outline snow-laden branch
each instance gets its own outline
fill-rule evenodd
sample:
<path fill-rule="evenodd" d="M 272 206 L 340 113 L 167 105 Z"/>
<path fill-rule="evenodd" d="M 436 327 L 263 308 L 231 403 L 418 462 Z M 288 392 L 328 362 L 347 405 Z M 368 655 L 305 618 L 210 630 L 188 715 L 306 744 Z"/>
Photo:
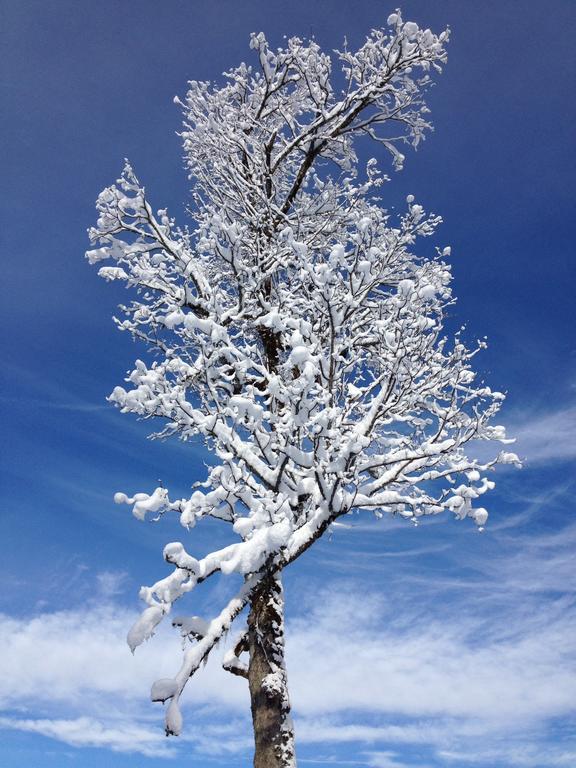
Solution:
<path fill-rule="evenodd" d="M 234 620 L 247 604 L 259 581 L 258 577 L 254 576 L 246 581 L 242 588 L 234 598 L 230 600 L 218 616 L 208 623 L 200 639 L 185 652 L 180 669 L 173 679 L 161 679 L 152 686 L 151 697 L 153 701 L 165 701 L 170 700 L 165 719 L 166 735 L 178 735 L 182 727 L 182 717 L 179 706 L 179 699 L 190 677 L 195 673 L 214 646 L 228 630 Z"/>

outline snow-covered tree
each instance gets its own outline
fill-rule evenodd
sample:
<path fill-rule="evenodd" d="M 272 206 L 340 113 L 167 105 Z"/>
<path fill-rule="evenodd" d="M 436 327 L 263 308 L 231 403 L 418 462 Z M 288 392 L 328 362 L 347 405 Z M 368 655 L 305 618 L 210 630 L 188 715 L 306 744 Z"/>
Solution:
<path fill-rule="evenodd" d="M 222 85 L 191 81 L 184 107 L 184 155 L 193 184 L 190 228 L 180 228 L 165 210 L 154 209 L 131 167 L 97 198 L 98 222 L 89 235 L 97 247 L 86 254 L 105 279 L 122 281 L 135 292 L 116 322 L 153 353 L 149 362 L 137 360 L 125 387 L 116 386 L 109 399 L 124 412 L 163 419 L 160 437 L 203 438 L 217 460 L 188 498 L 171 498 L 165 487 L 131 497 L 118 492 L 115 501 L 130 504 L 137 519 L 175 512 L 186 531 L 207 516 L 229 523 L 238 542 L 197 559 L 179 541 L 165 545 L 163 558 L 174 568 L 167 577 L 139 592 L 147 607 L 127 637 L 132 650 L 150 636 L 175 603 L 215 573 L 242 575 L 237 595 L 206 621 L 195 616 L 172 619 L 187 643 L 179 672 L 154 684 L 151 699 L 167 703 L 166 732 L 177 735 L 183 727 L 178 703 L 186 683 L 246 607 L 248 624 L 224 659 L 224 668 L 249 681 L 258 768 L 296 765 L 284 657 L 282 572 L 340 519 L 351 514 L 396 515 L 409 521 L 447 511 L 483 526 L 488 514 L 477 500 L 495 484 L 485 475 L 498 462 L 517 462 L 515 455 L 501 452 L 489 461 L 479 460 L 467 449 L 472 441 L 506 441 L 504 428 L 491 424 L 504 396 L 477 382 L 471 362 L 484 343 L 467 348 L 459 333 L 449 338 L 443 318 L 453 303 L 448 248 L 424 255 L 419 239 L 433 235 L 441 218 L 428 214 L 409 195 L 404 215 L 391 217 L 379 202 L 384 178 L 374 158 L 361 168 L 355 149 L 358 139 L 371 139 L 391 156 L 395 169 L 402 168 L 404 146 L 416 146 L 430 129 L 423 94 L 446 58 L 447 30 L 438 35 L 393 13 L 384 30 L 373 30 L 359 50 L 335 53 L 342 72 L 332 76 L 332 61 L 315 42 L 291 38 L 284 48 L 272 49 L 262 33 L 250 37 L 256 63 L 231 69 Z"/>

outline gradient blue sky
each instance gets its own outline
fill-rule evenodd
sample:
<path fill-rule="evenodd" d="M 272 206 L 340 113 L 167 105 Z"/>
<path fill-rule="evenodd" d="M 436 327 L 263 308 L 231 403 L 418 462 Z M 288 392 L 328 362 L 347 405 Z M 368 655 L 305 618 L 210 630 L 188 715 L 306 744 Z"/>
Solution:
<path fill-rule="evenodd" d="M 124 292 L 100 281 L 83 259 L 97 193 L 117 177 L 127 156 L 155 202 L 183 220 L 188 184 L 182 166 L 175 95 L 185 93 L 187 79 L 219 79 L 221 71 L 249 57 L 248 34 L 262 29 L 276 46 L 284 35 L 314 36 L 327 49 L 358 43 L 369 28 L 383 24 L 393 5 L 375 1 L 137 0 L 5 0 L 0 8 L 2 221 L 2 509 L 0 519 L 0 764 L 6 768 L 42 766 L 168 766 L 184 754 L 192 764 L 221 768 L 249 764 L 251 737 L 244 684 L 210 664 L 190 686 L 184 737 L 164 740 L 160 707 L 147 702 L 150 683 L 178 667 L 179 642 L 165 629 L 132 658 L 123 640 L 137 606 L 137 588 L 166 574 L 161 546 L 183 535 L 174 524 L 142 525 L 111 501 L 114 491 L 152 490 L 159 479 L 182 496 L 203 471 L 203 448 L 146 441 L 146 426 L 115 412 L 104 400 L 142 350 L 113 328 L 111 317 Z M 488 334 L 490 346 L 477 363 L 491 385 L 510 392 L 502 419 L 515 435 L 526 468 L 501 472 L 488 504 L 492 517 L 484 535 L 471 526 L 440 518 L 418 528 L 359 518 L 321 543 L 287 573 L 288 659 L 301 763 L 394 768 L 576 766 L 575 580 L 576 347 L 574 337 L 574 97 L 576 5 L 572 0 L 482 0 L 409 0 L 402 5 L 404 17 L 435 29 L 452 26 L 449 63 L 429 99 L 436 130 L 383 191 L 386 207 L 401 206 L 407 193 L 445 217 L 438 244 L 452 244 L 458 322 L 466 323 L 471 338 Z M 209 523 L 194 530 L 186 546 L 197 555 L 224 543 L 224 530 Z M 185 612 L 208 615 L 230 588 L 221 581 L 198 593 Z"/>

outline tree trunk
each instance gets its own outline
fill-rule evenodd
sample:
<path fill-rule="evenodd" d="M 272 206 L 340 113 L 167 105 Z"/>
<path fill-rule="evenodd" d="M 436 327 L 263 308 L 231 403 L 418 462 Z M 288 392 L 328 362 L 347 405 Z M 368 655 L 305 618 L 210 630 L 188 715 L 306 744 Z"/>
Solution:
<path fill-rule="evenodd" d="M 254 768 L 295 768 L 294 735 L 291 717 L 284 657 L 284 604 L 282 584 L 279 574 L 272 574 L 264 580 L 252 599 L 248 620 L 249 660 L 248 676 L 255 743 Z"/>

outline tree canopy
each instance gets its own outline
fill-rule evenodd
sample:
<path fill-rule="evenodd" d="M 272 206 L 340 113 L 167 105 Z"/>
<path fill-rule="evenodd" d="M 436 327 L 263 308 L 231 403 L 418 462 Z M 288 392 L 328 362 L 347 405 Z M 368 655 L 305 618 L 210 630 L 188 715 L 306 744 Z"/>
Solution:
<path fill-rule="evenodd" d="M 261 32 L 250 37 L 256 61 L 228 71 L 223 85 L 192 81 L 183 105 L 183 152 L 193 185 L 189 227 L 180 227 L 165 209 L 156 210 L 128 162 L 120 179 L 98 196 L 98 223 L 89 233 L 96 247 L 86 254 L 104 279 L 123 281 L 133 294 L 115 322 L 151 351 L 148 361 L 138 359 L 124 386 L 116 386 L 109 399 L 124 412 L 163 420 L 158 437 L 203 438 L 217 460 L 188 498 L 174 499 L 164 487 L 131 496 L 116 494 L 116 502 L 131 504 L 136 518 L 175 512 L 186 530 L 207 516 L 230 523 L 239 541 L 197 559 L 179 541 L 166 544 L 163 558 L 174 567 L 167 577 L 140 591 L 147 608 L 128 636 L 133 649 L 151 634 L 176 601 L 214 573 L 239 573 L 244 579 L 240 592 L 207 622 L 194 616 L 173 619 L 190 644 L 175 678 L 155 683 L 151 698 L 168 702 L 166 732 L 179 734 L 181 723 L 178 701 L 185 684 L 247 604 L 253 606 L 265 582 L 281 616 L 281 593 L 273 580 L 342 516 L 353 514 L 396 515 L 409 521 L 447 511 L 483 526 L 488 514 L 478 501 L 495 483 L 486 475 L 497 463 L 517 463 L 516 455 L 502 451 L 486 461 L 469 448 L 479 441 L 507 442 L 504 428 L 492 423 L 505 397 L 477 380 L 472 360 L 485 344 L 466 345 L 461 332 L 447 333 L 446 316 L 453 303 L 448 248 L 425 248 L 421 240 L 434 234 L 441 219 L 408 197 L 403 215 L 390 215 L 381 201 L 387 179 L 375 158 L 360 164 L 357 141 L 370 138 L 401 169 L 406 146 L 417 146 L 430 128 L 424 94 L 446 59 L 447 30 L 438 35 L 402 18 L 398 11 L 389 17 L 387 29 L 372 31 L 358 51 L 342 50 L 332 59 L 313 41 L 290 38 L 283 48 L 273 49 Z M 229 671 L 248 676 L 240 655 L 248 649 L 252 664 L 256 643 L 242 638 L 224 661 Z M 287 703 L 280 636 L 277 663 L 267 670 L 267 690 L 277 687 Z M 293 750 L 287 735 L 279 765 L 292 765 Z"/>

